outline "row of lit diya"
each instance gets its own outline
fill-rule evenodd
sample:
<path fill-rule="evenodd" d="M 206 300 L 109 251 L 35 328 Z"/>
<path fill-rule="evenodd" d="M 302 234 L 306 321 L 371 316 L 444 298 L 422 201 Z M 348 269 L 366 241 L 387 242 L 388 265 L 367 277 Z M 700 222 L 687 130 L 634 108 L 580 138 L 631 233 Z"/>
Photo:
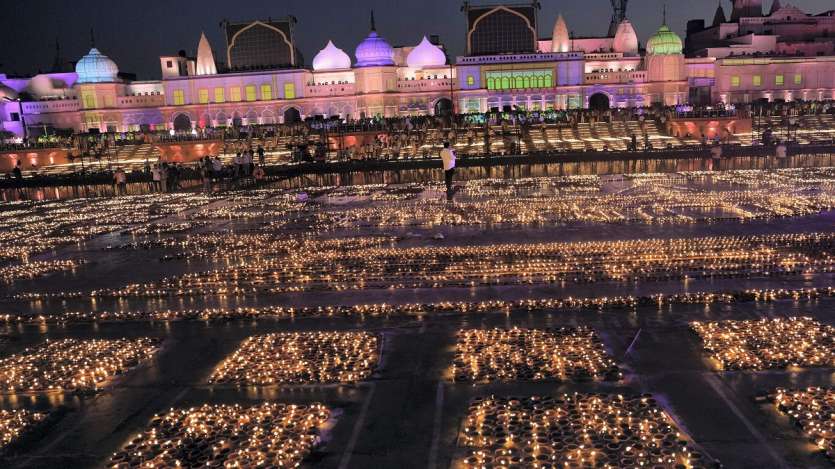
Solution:
<path fill-rule="evenodd" d="M 65 244 L 81 242 L 101 234 L 125 230 L 134 225 L 146 224 L 150 221 L 185 212 L 205 205 L 212 200 L 204 194 L 155 194 L 109 198 L 88 198 L 25 203 L 16 205 L 10 210 L 3 210 L 12 206 L 0 202 L 0 241 L 7 241 L 0 243 L 0 261 L 13 259 L 26 261 L 29 257 Z"/>
<path fill-rule="evenodd" d="M 186 274 L 150 283 L 129 285 L 123 288 L 76 292 L 18 295 L 19 298 L 71 297 L 87 295 L 97 297 L 151 297 L 166 296 L 245 295 L 314 290 L 361 290 L 373 288 L 430 288 L 541 284 L 545 283 L 680 279 L 711 277 L 727 278 L 828 272 L 835 269 L 835 233 L 798 233 L 777 235 L 560 243 L 506 244 L 479 246 L 388 248 L 318 251 L 313 248 L 281 259 L 256 257 L 238 260 L 233 266 L 210 271 Z"/>
<path fill-rule="evenodd" d="M 713 461 L 693 444 L 651 395 L 593 394 L 574 393 L 549 396 L 505 397 L 490 396 L 473 398 L 466 413 L 458 441 L 466 453 L 459 462 L 461 466 L 476 468 L 528 467 L 547 468 L 578 467 L 625 467 L 692 468 L 713 467 Z M 265 403 L 249 407 L 237 405 L 205 405 L 188 409 L 176 409 L 154 416 L 146 430 L 134 437 L 109 459 L 107 466 L 116 469 L 186 467 L 297 467 L 321 442 L 321 433 L 332 417 L 332 411 L 322 404 L 305 405 Z M 771 396 L 777 409 L 789 416 L 812 442 L 831 458 L 835 457 L 835 433 L 831 416 L 835 400 L 835 391 L 829 388 L 780 389 Z M 0 450 L 14 443 L 46 418 L 46 414 L 22 410 L 0 411 Z"/>
<path fill-rule="evenodd" d="M 594 331 L 583 326 L 554 329 L 514 329 L 459 330 L 450 376 L 454 381 L 475 382 L 549 380 L 621 379 L 620 370 Z M 257 335 L 246 339 L 236 351 L 217 366 L 210 379 L 211 383 L 243 385 L 354 383 L 368 378 L 376 367 L 381 351 L 380 337 L 367 332 L 316 331 Z M 0 360 L 0 391 L 8 393 L 63 391 L 89 392 L 97 390 L 110 379 L 151 358 L 161 346 L 159 339 L 142 338 L 138 339 L 51 340 Z M 704 347 L 719 369 L 750 369 L 757 370 L 790 366 L 807 367 L 835 367 L 835 329 L 810 318 L 779 318 L 743 321 L 695 322 L 690 325 L 700 337 Z"/>
<path fill-rule="evenodd" d="M 784 300 L 809 301 L 835 296 L 835 287 L 800 289 L 753 289 L 723 293 L 711 292 L 696 292 L 666 295 L 662 294 L 647 296 L 622 296 L 583 298 L 532 298 L 513 301 L 497 300 L 474 302 L 455 301 L 436 303 L 410 304 L 371 304 L 344 306 L 336 305 L 314 307 L 270 306 L 257 308 L 243 307 L 232 309 L 215 308 L 198 310 L 120 311 L 64 312 L 35 315 L 0 315 L 0 321 L 9 324 L 57 324 L 103 322 L 150 321 L 222 321 L 248 319 L 275 318 L 280 319 L 304 317 L 374 317 L 419 316 L 435 314 L 482 314 L 494 312 L 509 313 L 515 311 L 535 312 L 589 310 L 633 310 L 639 307 L 660 307 L 679 304 L 728 304 L 750 302 L 772 302 Z"/>

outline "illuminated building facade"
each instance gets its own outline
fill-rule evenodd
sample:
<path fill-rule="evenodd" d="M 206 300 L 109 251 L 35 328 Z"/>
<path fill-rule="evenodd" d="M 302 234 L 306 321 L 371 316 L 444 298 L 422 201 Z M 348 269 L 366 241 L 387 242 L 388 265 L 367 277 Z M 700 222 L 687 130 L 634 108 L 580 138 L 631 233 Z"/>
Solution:
<path fill-rule="evenodd" d="M 689 22 L 687 42 L 663 24 L 642 48 L 632 23 L 626 18 L 606 37 L 571 37 L 564 17 L 554 19 L 552 38 L 537 38 L 537 4 L 479 7 L 466 6 L 468 54 L 452 60 L 436 37 L 415 37 L 415 47 L 392 47 L 372 19 L 370 33 L 352 52 L 328 41 L 306 69 L 292 37 L 296 19 L 228 24 L 226 51 L 214 49 L 204 35 L 200 37 L 195 59 L 182 54 L 160 57 L 162 80 L 138 82 L 123 78 L 115 62 L 95 47 L 77 63 L 75 73 L 51 73 L 18 80 L 0 74 L 0 127 L 22 137 L 24 126 L 34 134 L 49 128 L 79 131 L 120 132 L 146 130 L 195 131 L 200 128 L 285 123 L 316 116 L 348 119 L 492 111 L 643 107 L 653 105 L 744 103 L 759 100 L 835 100 L 835 56 L 829 31 L 835 31 L 833 12 L 812 16 L 778 3 L 767 16 L 756 10 L 757 0 L 737 1 L 730 21 L 720 7 L 712 26 L 706 28 L 703 21 Z"/>

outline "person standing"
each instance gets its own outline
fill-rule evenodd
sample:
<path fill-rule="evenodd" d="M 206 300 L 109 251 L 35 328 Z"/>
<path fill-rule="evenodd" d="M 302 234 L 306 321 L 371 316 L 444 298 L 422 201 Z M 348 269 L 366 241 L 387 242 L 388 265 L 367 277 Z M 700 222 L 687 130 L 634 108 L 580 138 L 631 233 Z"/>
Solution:
<path fill-rule="evenodd" d="M 212 164 L 210 159 L 207 155 L 202 161 L 199 167 L 200 174 L 203 185 L 204 192 L 208 194 L 212 193 Z"/>
<path fill-rule="evenodd" d="M 233 159 L 234 171 L 234 178 L 236 179 L 242 176 L 242 172 L 243 160 L 241 153 L 237 153 Z"/>
<path fill-rule="evenodd" d="M 152 174 L 152 183 L 153 191 L 158 192 L 162 192 L 161 181 L 161 169 L 159 164 L 155 164 L 151 172 Z"/>
<path fill-rule="evenodd" d="M 13 174 L 15 179 L 19 182 L 22 181 L 22 169 L 21 161 L 17 161 L 17 162 L 13 170 Z"/>
<path fill-rule="evenodd" d="M 167 163 L 162 163 L 160 170 L 160 192 L 164 193 L 168 192 L 168 187 L 169 169 Z"/>
<path fill-rule="evenodd" d="M 265 150 L 263 146 L 260 144 L 257 148 L 259 166 L 263 167 L 265 164 Z"/>
<path fill-rule="evenodd" d="M 452 201 L 454 193 L 453 184 L 453 180 L 455 172 L 456 162 L 456 155 L 454 150 L 450 148 L 450 143 L 446 141 L 443 149 L 441 152 L 441 157 L 443 164 L 445 179 L 447 201 Z"/>
<path fill-rule="evenodd" d="M 250 177 L 253 163 L 253 152 L 250 150 L 246 150 L 242 157 L 242 167 L 243 173 L 242 171 L 244 177 Z"/>
<path fill-rule="evenodd" d="M 126 174 L 122 168 L 118 168 L 115 173 L 114 176 L 117 191 L 117 195 L 127 195 L 126 182 Z"/>

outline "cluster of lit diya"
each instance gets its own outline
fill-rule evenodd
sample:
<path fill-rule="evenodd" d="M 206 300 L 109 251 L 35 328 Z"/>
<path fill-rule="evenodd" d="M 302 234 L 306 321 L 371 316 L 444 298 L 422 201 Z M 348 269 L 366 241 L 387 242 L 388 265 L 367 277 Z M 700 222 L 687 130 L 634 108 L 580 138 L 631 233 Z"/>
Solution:
<path fill-rule="evenodd" d="M 10 283 L 19 280 L 32 279 L 54 273 L 72 271 L 84 261 L 72 260 L 53 260 L 51 261 L 39 261 L 23 262 L 0 267 L 0 282 Z"/>
<path fill-rule="evenodd" d="M 479 314 L 495 312 L 508 313 L 514 311 L 532 312 L 594 310 L 632 310 L 638 307 L 684 304 L 725 304 L 751 302 L 772 302 L 784 300 L 807 301 L 835 297 L 835 287 L 801 289 L 754 289 L 721 293 L 715 292 L 694 292 L 668 295 L 595 297 L 591 298 L 531 298 L 513 301 L 497 300 L 474 302 L 452 302 L 409 304 L 388 304 L 336 305 L 313 307 L 299 307 L 269 306 L 257 308 L 243 307 L 232 309 L 217 308 L 188 310 L 63 312 L 35 315 L 0 314 L 0 323 L 11 324 L 64 324 L 97 322 L 170 321 L 221 321 L 266 318 L 339 317 L 371 317 L 422 316 L 437 314 Z M 76 297 L 85 296 L 79 292 Z"/>
<path fill-rule="evenodd" d="M 299 332 L 295 333 L 279 333 L 255 336 L 246 339 L 239 349 L 217 367 L 210 378 L 210 383 L 265 386 L 277 384 L 292 385 L 346 383 L 354 383 L 369 377 L 377 363 L 379 355 L 378 337 L 366 332 Z"/>
<path fill-rule="evenodd" d="M 47 417 L 46 413 L 33 412 L 28 410 L 21 409 L 19 410 L 0 410 L 0 453 L 5 448 L 19 441 L 21 437 L 43 422 Z"/>
<path fill-rule="evenodd" d="M 778 410 L 787 415 L 820 450 L 824 452 L 830 459 L 835 460 L 835 418 L 835 391 L 831 388 L 812 387 L 800 390 L 792 390 L 777 388 L 773 400 Z"/>
<path fill-rule="evenodd" d="M 297 467 L 320 444 L 320 432 L 330 418 L 330 411 L 322 404 L 294 405 L 266 403 L 252 407 L 244 407 L 236 405 L 210 405 L 184 410 L 170 410 L 167 414 L 156 415 L 145 432 L 138 435 L 109 459 L 108 467 L 114 469 L 196 467 L 221 468 L 286 468 Z"/>
<path fill-rule="evenodd" d="M 470 404 L 459 439 L 459 445 L 467 449 L 461 465 L 467 468 L 501 467 L 570 468 L 600 467 L 697 468 L 709 467 L 712 463 L 703 454 L 690 448 L 689 442 L 651 395 L 631 396 L 575 393 L 541 397 L 497 397 L 477 398 Z"/>
<path fill-rule="evenodd" d="M 723 172 L 717 185 L 712 178 L 716 173 L 687 172 L 674 174 L 631 175 L 622 177 L 615 191 L 605 186 L 611 182 L 597 176 L 575 176 L 508 180 L 490 179 L 463 182 L 456 204 L 450 205 L 437 198 L 419 198 L 422 189 L 441 190 L 440 184 L 391 186 L 376 185 L 344 187 L 328 190 L 322 198 L 323 206 L 308 217 L 297 221 L 323 231 L 344 228 L 369 227 L 384 228 L 410 226 L 487 225 L 501 224 L 518 226 L 576 222 L 587 223 L 690 223 L 806 215 L 832 209 L 835 205 L 834 176 L 825 170 L 814 170 L 788 175 L 768 171 L 742 172 Z M 335 198 L 340 201 L 353 199 L 388 202 L 382 205 L 376 204 L 352 206 L 350 210 L 332 209 L 326 203 Z"/>
<path fill-rule="evenodd" d="M 113 378 L 150 359 L 158 350 L 160 341 L 152 338 L 135 339 L 79 340 L 74 339 L 48 340 L 43 344 L 0 359 L 0 393 L 12 394 L 60 391 L 65 392 L 92 392 L 97 390 Z"/>
<path fill-rule="evenodd" d="M 508 330 L 501 329 L 479 330 L 460 330 L 458 335 L 452 373 L 454 381 L 485 382 L 527 380 L 576 380 L 599 379 L 617 380 L 621 378 L 620 370 L 606 351 L 602 343 L 593 330 L 585 327 L 540 330 L 515 328 Z"/>
<path fill-rule="evenodd" d="M 153 223 L 146 225 L 130 228 L 122 232 L 123 235 L 132 235 L 137 236 L 150 235 L 173 234 L 185 232 L 208 225 L 208 222 L 190 221 L 178 221 L 180 222 L 164 223 Z"/>
<path fill-rule="evenodd" d="M 10 204 L 0 204 L 0 260 L 26 260 L 33 255 L 67 244 L 78 243 L 104 233 L 120 231 L 134 225 L 145 224 L 153 220 L 184 212 L 208 204 L 212 200 L 202 194 L 156 194 L 110 198 L 94 198 L 47 201 L 33 201 Z"/>
<path fill-rule="evenodd" d="M 835 367 L 835 327 L 823 324 L 810 318 L 793 318 L 789 318 L 710 322 L 692 322 L 691 327 L 702 339 L 704 348 L 720 370 L 758 370 L 790 367 Z"/>
<path fill-rule="evenodd" d="M 566 243 L 506 244 L 443 247 L 375 247 L 345 251 L 316 249 L 315 244 L 281 258 L 243 258 L 230 267 L 167 278 L 157 282 L 131 285 L 122 288 L 94 290 L 88 294 L 97 297 L 140 297 L 268 294 L 305 291 L 464 287 L 543 284 L 568 282 L 585 283 L 606 281 L 675 280 L 695 278 L 765 276 L 829 272 L 835 270 L 835 233 L 797 233 L 792 234 L 580 242 Z"/>
<path fill-rule="evenodd" d="M 308 209 L 307 203 L 299 199 L 297 195 L 286 191 L 265 189 L 260 190 L 234 193 L 224 197 L 224 203 L 201 209 L 191 215 L 189 219 L 196 220 L 238 219 L 240 220 L 270 218 L 281 218 L 288 217 L 298 212 L 302 212 Z"/>
<path fill-rule="evenodd" d="M 177 259 L 204 258 L 210 260 L 222 260 L 257 257 L 262 258 L 282 258 L 300 252 L 304 253 L 313 251 L 346 252 L 358 249 L 387 246 L 392 246 L 398 238 L 386 236 L 372 236 L 337 238 L 317 238 L 309 235 L 299 236 L 288 236 L 287 234 L 276 231 L 269 233 L 220 233 L 214 232 L 189 235 L 182 239 L 169 238 L 137 241 L 107 248 L 109 249 L 132 250 L 165 249 L 175 253 L 165 256 L 166 260 Z"/>

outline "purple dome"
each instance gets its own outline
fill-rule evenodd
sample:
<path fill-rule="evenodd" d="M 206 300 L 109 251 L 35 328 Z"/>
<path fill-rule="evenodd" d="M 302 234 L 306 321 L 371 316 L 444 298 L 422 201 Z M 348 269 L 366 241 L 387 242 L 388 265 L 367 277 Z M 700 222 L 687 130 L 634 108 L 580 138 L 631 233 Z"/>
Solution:
<path fill-rule="evenodd" d="M 326 47 L 317 54 L 313 60 L 312 65 L 314 71 L 342 70 L 351 68 L 351 59 L 344 51 L 336 47 L 331 40 L 329 41 Z"/>
<path fill-rule="evenodd" d="M 383 38 L 379 36 L 375 30 L 372 30 L 368 37 L 358 46 L 355 52 L 357 60 L 356 67 L 392 66 L 395 65 L 394 60 L 394 53 L 393 49 Z"/>
<path fill-rule="evenodd" d="M 422 42 L 411 51 L 407 58 L 407 63 L 410 68 L 415 68 L 419 69 L 431 67 L 437 67 L 446 65 L 446 55 L 439 47 L 433 44 L 424 36 Z"/>

